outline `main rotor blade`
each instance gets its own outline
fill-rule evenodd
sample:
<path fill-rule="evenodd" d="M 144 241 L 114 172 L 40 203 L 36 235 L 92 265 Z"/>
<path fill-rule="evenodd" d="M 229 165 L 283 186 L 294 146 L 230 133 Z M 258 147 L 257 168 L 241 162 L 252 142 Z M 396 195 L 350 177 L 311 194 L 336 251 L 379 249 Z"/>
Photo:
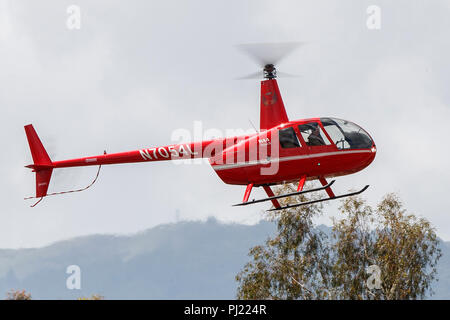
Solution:
<path fill-rule="evenodd" d="M 275 65 L 297 48 L 305 44 L 304 42 L 286 42 L 282 43 L 261 43 L 245 44 L 235 45 L 238 49 L 249 56 L 252 60 L 256 61 L 259 66 L 263 67 L 267 64 L 273 64 Z"/>
<path fill-rule="evenodd" d="M 301 77 L 300 75 L 292 74 L 284 72 L 277 71 L 277 77 L 286 78 L 297 78 Z"/>
<path fill-rule="evenodd" d="M 236 78 L 235 79 L 235 80 L 239 80 L 254 79 L 262 79 L 264 75 L 263 72 L 259 71 L 259 72 L 252 73 L 245 76 L 240 77 Z"/>
<path fill-rule="evenodd" d="M 236 78 L 234 79 L 237 80 L 258 79 L 262 79 L 264 77 L 264 73 L 262 72 L 256 72 L 254 73 L 248 74 L 248 75 Z M 277 71 L 277 77 L 286 78 L 299 78 L 300 76 L 298 75 L 282 72 Z"/>

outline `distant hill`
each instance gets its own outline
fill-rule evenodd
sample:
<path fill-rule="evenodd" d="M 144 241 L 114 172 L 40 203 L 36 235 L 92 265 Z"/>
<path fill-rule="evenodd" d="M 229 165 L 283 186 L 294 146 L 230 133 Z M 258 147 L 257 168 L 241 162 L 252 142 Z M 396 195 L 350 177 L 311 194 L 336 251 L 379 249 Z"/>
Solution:
<path fill-rule="evenodd" d="M 264 222 L 251 226 L 236 224 L 222 224 L 213 219 L 203 222 L 182 222 L 159 226 L 131 236 L 96 235 L 77 238 L 56 243 L 46 247 L 34 249 L 0 250 L 0 294 L 5 293 L 12 288 L 25 289 L 31 293 L 34 299 L 73 299 L 98 293 L 109 299 L 234 299 L 237 287 L 234 277 L 249 259 L 247 255 L 250 247 L 262 243 L 275 229 L 274 223 Z M 440 280 L 435 287 L 436 295 L 432 298 L 450 299 L 450 243 L 442 243 L 443 255 L 439 264 Z M 66 285 L 66 268 L 70 265 L 77 265 L 81 267 L 82 285 L 81 290 L 67 290 Z"/>

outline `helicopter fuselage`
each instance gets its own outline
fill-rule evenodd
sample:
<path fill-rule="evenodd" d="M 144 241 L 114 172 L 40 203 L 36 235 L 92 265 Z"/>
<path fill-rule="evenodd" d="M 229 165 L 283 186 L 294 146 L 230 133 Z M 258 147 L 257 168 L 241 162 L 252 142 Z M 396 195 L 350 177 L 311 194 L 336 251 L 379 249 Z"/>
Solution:
<path fill-rule="evenodd" d="M 278 184 L 297 180 L 302 176 L 306 176 L 308 181 L 320 177 L 335 177 L 355 173 L 367 167 L 373 160 L 376 154 L 376 148 L 375 144 L 368 134 L 361 128 L 353 124 L 354 128 L 358 128 L 365 141 L 358 141 L 359 145 L 348 143 L 346 139 L 352 139 L 348 136 L 351 132 L 339 131 L 339 127 L 333 118 L 314 118 L 288 122 L 271 129 L 248 136 L 239 136 L 189 143 L 147 148 L 133 151 L 52 162 L 53 168 L 58 168 L 126 163 L 208 158 L 212 167 L 219 177 L 227 184 L 246 185 L 252 183 L 256 186 Z M 320 143 L 315 143 L 307 139 L 314 133 L 310 132 L 316 126 L 321 138 Z M 337 141 L 332 135 L 340 132 L 345 141 Z M 335 126 L 333 133 L 327 127 Z M 326 119 L 326 127 L 322 123 L 321 119 Z"/>
<path fill-rule="evenodd" d="M 290 207 L 282 207 L 270 187 L 272 185 L 298 181 L 298 192 L 302 192 L 305 181 L 318 179 L 329 196 L 329 200 L 360 193 L 367 189 L 368 185 L 357 193 L 335 196 L 326 178 L 352 174 L 365 168 L 374 160 L 376 153 L 375 143 L 368 133 L 359 126 L 349 121 L 332 118 L 314 118 L 289 121 L 276 80 L 271 77 L 261 82 L 260 131 L 246 136 L 238 136 L 140 149 L 132 151 L 108 154 L 58 161 L 52 161 L 46 151 L 32 125 L 24 126 L 33 159 L 33 164 L 26 166 L 36 172 L 36 196 L 31 198 L 42 198 L 46 196 L 53 169 L 83 166 L 97 166 L 113 164 L 206 158 L 218 176 L 227 184 L 247 185 L 242 205 L 250 204 L 248 199 L 253 186 L 262 186 L 269 197 L 261 201 L 271 200 L 276 210 Z M 293 195 L 289 194 L 282 197 Z"/>

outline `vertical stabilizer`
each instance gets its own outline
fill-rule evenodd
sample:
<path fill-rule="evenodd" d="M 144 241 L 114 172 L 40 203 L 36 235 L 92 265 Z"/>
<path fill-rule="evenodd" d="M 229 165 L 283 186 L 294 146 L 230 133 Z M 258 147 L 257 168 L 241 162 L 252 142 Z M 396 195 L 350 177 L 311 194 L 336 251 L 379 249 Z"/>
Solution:
<path fill-rule="evenodd" d="M 42 197 L 46 196 L 50 181 L 53 169 L 52 162 L 45 149 L 42 143 L 32 125 L 25 126 L 25 130 L 29 145 L 33 160 L 33 164 L 26 167 L 32 168 L 36 173 L 36 197 Z"/>

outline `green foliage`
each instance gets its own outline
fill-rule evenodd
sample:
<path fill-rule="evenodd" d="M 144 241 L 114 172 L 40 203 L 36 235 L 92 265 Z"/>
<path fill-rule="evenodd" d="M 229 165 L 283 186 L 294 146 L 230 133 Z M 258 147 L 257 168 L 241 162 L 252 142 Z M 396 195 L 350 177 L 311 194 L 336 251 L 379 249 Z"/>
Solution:
<path fill-rule="evenodd" d="M 239 284 L 237 295 L 238 299 L 411 299 L 424 298 L 428 293 L 432 294 L 431 285 L 436 277 L 436 266 L 441 254 L 437 237 L 434 229 L 427 220 L 406 213 L 401 202 L 395 194 L 387 194 L 374 210 L 361 197 L 352 197 L 344 199 L 340 208 L 342 217 L 334 220 L 331 237 L 314 227 L 313 218 L 322 213 L 322 206 L 318 205 L 305 206 L 279 211 L 269 218 L 277 223 L 277 234 L 266 241 L 265 245 L 252 248 L 249 253 L 251 260 L 236 277 Z M 368 283 L 371 274 L 367 267 L 376 265 L 380 271 L 380 286 L 369 288 Z M 286 185 L 276 192 L 283 193 L 292 191 L 293 185 Z M 284 201 L 291 202 L 296 200 L 290 199 Z M 300 200 L 305 201 L 304 195 Z"/>
<path fill-rule="evenodd" d="M 8 293 L 7 291 L 6 300 L 31 300 L 31 294 L 26 292 L 25 290 L 19 290 L 11 289 Z"/>
<path fill-rule="evenodd" d="M 83 297 L 77 299 L 79 300 L 104 300 L 104 296 L 98 294 L 94 294 L 89 297 Z"/>

